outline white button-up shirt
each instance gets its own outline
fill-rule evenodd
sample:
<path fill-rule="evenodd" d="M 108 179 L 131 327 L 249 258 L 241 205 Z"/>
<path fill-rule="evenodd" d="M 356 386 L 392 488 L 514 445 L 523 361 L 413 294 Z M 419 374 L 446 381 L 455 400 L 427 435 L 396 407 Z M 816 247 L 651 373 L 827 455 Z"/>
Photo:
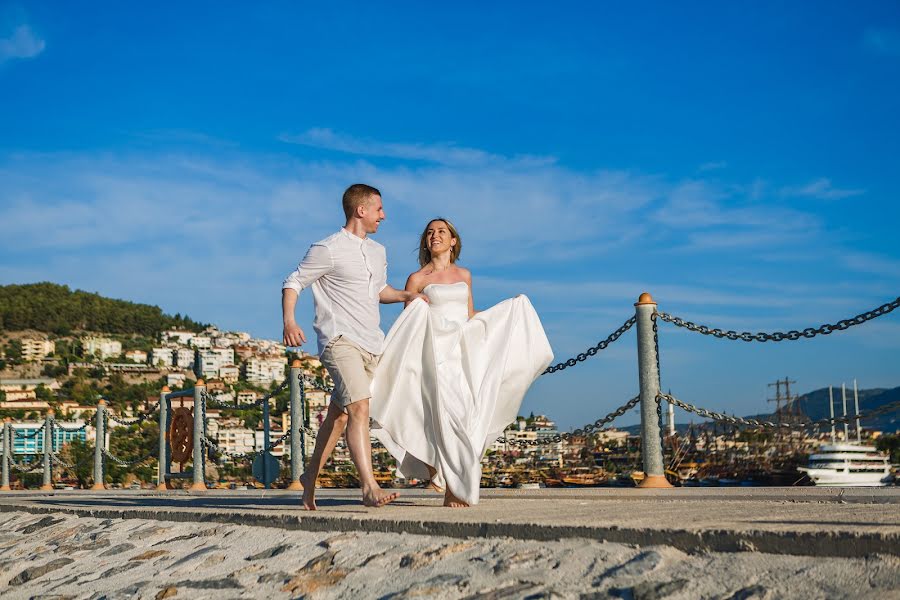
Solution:
<path fill-rule="evenodd" d="M 342 228 L 338 232 L 312 245 L 296 270 L 283 281 L 283 289 L 293 289 L 299 294 L 306 287 L 312 287 L 315 310 L 314 328 L 318 337 L 318 349 L 320 355 L 331 340 L 342 335 L 372 354 L 382 354 L 384 334 L 380 328 L 379 294 L 387 286 L 387 269 L 386 252 L 382 245 L 368 238 L 361 238 Z"/>

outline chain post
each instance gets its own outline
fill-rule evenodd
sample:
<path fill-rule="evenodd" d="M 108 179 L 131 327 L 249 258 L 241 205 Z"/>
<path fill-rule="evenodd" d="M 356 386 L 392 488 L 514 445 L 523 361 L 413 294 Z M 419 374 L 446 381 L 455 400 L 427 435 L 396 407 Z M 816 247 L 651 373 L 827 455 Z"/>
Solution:
<path fill-rule="evenodd" d="M 297 491 L 303 489 L 300 479 L 304 465 L 302 459 L 302 450 L 305 440 L 302 417 L 302 394 L 303 386 L 301 364 L 296 358 L 292 363 L 290 369 L 290 454 L 291 481 L 287 489 Z"/>
<path fill-rule="evenodd" d="M 638 487 L 649 488 L 668 488 L 672 487 L 665 477 L 659 424 L 657 412 L 658 405 L 657 400 L 660 389 L 658 360 L 654 332 L 654 314 L 658 306 L 649 293 L 643 293 L 635 304 L 636 317 L 640 394 L 641 418 L 642 455 L 645 477 Z"/>
<path fill-rule="evenodd" d="M 194 389 L 193 426 L 193 482 L 190 488 L 191 491 L 204 491 L 208 489 L 205 483 L 204 444 L 203 442 L 204 432 L 205 411 L 204 407 L 206 387 L 203 379 L 197 379 Z"/>
<path fill-rule="evenodd" d="M 101 491 L 105 490 L 104 479 L 103 452 L 106 440 L 105 421 L 106 401 L 101 398 L 98 402 L 95 418 L 95 447 L 93 465 L 93 476 L 94 482 L 90 490 Z"/>
<path fill-rule="evenodd" d="M 45 414 L 44 432 L 43 465 L 43 481 L 40 490 L 45 491 L 53 491 L 52 480 L 52 463 L 51 459 L 53 440 L 53 426 L 52 422 L 54 418 L 55 412 L 51 409 Z"/>
<path fill-rule="evenodd" d="M 166 476 L 168 473 L 167 450 L 168 418 L 167 401 L 166 396 L 171 391 L 168 386 L 164 386 L 161 391 L 158 408 L 159 408 L 159 423 L 158 464 L 158 479 L 156 487 L 156 491 L 164 491 L 167 489 L 166 484 Z"/>
<path fill-rule="evenodd" d="M 268 464 L 265 455 L 269 453 L 270 435 L 270 403 L 268 398 L 264 398 L 262 405 L 263 433 L 262 457 L 262 471 L 264 486 L 265 489 L 270 489 L 271 485 L 267 483 L 268 479 Z"/>
<path fill-rule="evenodd" d="M 6 417 L 3 422 L 2 468 L 2 480 L 0 480 L 0 491 L 11 491 L 10 482 L 10 462 L 12 459 L 12 429 L 11 418 Z"/>

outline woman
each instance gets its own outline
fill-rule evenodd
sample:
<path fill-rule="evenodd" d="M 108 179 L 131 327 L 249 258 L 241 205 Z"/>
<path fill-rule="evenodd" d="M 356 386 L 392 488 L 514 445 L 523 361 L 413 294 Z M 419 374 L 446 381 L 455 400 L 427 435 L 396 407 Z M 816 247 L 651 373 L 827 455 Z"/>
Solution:
<path fill-rule="evenodd" d="M 481 474 L 481 460 L 486 450 L 516 417 L 525 392 L 552 360 L 552 352 L 537 315 L 526 296 L 508 299 L 485 311 L 474 311 L 471 272 L 456 265 L 462 245 L 458 232 L 448 220 L 441 218 L 430 221 L 421 236 L 419 250 L 420 270 L 410 275 L 405 289 L 425 294 L 430 301 L 413 300 L 390 329 L 372 387 L 371 416 L 374 422 L 372 432 L 397 460 L 399 469 L 406 477 L 431 478 L 434 487 L 445 487 L 445 505 L 455 508 L 478 503 Z"/>

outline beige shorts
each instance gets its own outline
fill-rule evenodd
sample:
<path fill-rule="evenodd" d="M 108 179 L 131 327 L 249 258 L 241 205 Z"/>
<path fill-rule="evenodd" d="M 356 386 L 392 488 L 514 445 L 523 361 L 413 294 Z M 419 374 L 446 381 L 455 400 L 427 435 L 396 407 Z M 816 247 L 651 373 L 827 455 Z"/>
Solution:
<path fill-rule="evenodd" d="M 363 349 L 353 342 L 340 335 L 329 342 L 320 357 L 322 364 L 326 367 L 334 382 L 334 390 L 331 398 L 345 411 L 349 404 L 370 398 L 371 394 L 370 388 L 378 362 L 379 357 Z"/>

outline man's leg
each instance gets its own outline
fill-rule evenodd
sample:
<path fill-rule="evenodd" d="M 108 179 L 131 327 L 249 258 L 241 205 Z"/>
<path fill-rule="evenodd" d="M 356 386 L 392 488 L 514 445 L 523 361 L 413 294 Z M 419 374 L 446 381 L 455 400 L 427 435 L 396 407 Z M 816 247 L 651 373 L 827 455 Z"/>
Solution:
<path fill-rule="evenodd" d="M 380 488 L 374 477 L 372 465 L 372 455 L 369 424 L 369 398 L 351 403 L 347 407 L 349 419 L 346 432 L 347 441 L 352 460 L 358 471 L 363 495 L 363 502 L 366 506 L 377 507 L 382 506 L 398 498 L 400 494 L 387 492 Z"/>
<path fill-rule="evenodd" d="M 348 416 L 334 403 L 330 403 L 326 417 L 323 421 L 318 432 L 314 451 L 300 480 L 303 487 L 303 503 L 307 510 L 316 510 L 315 497 L 315 489 L 317 477 L 341 436 L 348 422 Z"/>

